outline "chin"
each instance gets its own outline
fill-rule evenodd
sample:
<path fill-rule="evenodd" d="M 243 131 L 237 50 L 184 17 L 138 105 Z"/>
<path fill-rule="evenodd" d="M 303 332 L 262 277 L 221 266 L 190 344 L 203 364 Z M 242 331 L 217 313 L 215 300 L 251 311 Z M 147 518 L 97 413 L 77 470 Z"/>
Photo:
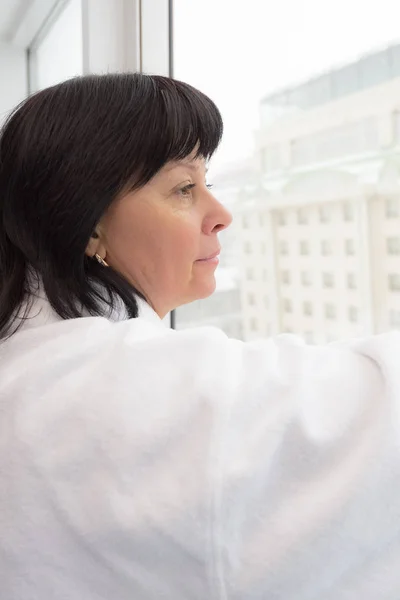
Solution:
<path fill-rule="evenodd" d="M 215 292 L 216 288 L 216 281 L 214 276 L 211 278 L 205 282 L 206 281 L 201 282 L 201 285 L 197 286 L 196 295 L 196 299 L 203 299 L 207 298 L 213 294 Z"/>

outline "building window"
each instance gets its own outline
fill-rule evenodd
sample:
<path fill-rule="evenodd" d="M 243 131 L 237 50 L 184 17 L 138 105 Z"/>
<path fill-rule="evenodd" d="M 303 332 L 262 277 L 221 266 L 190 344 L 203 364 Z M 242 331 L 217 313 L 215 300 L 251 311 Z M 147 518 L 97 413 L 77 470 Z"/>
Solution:
<path fill-rule="evenodd" d="M 323 273 L 323 278 L 322 276 L 323 283 L 323 287 L 328 288 L 332 288 L 334 285 L 334 277 L 332 273 Z"/>
<path fill-rule="evenodd" d="M 303 311 L 304 315 L 309 316 L 311 316 L 313 313 L 312 307 L 312 303 L 308 301 L 303 303 Z"/>
<path fill-rule="evenodd" d="M 288 271 L 282 271 L 281 276 L 282 283 L 286 284 L 290 284 L 290 272 Z"/>
<path fill-rule="evenodd" d="M 355 253 L 355 244 L 353 239 L 347 239 L 345 242 L 345 251 L 347 255 L 354 255 Z"/>
<path fill-rule="evenodd" d="M 323 256 L 327 256 L 332 254 L 332 242 L 327 240 L 323 240 L 321 243 L 321 253 Z"/>
<path fill-rule="evenodd" d="M 328 223 L 331 219 L 331 207 L 329 206 L 323 206 L 319 207 L 319 218 L 321 223 Z"/>
<path fill-rule="evenodd" d="M 255 295 L 253 293 L 249 293 L 248 296 L 248 304 L 250 305 L 254 305 L 255 303 Z"/>
<path fill-rule="evenodd" d="M 266 254 L 266 244 L 267 243 L 263 242 L 261 244 L 261 252 L 262 254 Z"/>
<path fill-rule="evenodd" d="M 400 291 L 400 274 L 390 274 L 389 277 L 389 289 L 393 291 Z"/>
<path fill-rule="evenodd" d="M 400 237 L 389 237 L 391 238 L 387 238 L 387 253 L 390 255 L 399 255 L 400 253 Z"/>
<path fill-rule="evenodd" d="M 268 273 L 267 269 L 263 269 L 263 281 L 266 282 L 268 281 Z"/>
<path fill-rule="evenodd" d="M 283 302 L 283 304 L 284 312 L 289 313 L 293 312 L 292 311 L 292 301 L 288 299 L 284 299 Z"/>
<path fill-rule="evenodd" d="M 329 304 L 325 305 L 325 317 L 328 319 L 332 320 L 336 318 L 336 307 L 332 304 Z"/>
<path fill-rule="evenodd" d="M 264 296 L 264 306 L 267 310 L 269 307 L 269 298 L 266 296 Z"/>
<path fill-rule="evenodd" d="M 265 215 L 261 214 L 259 216 L 259 226 L 262 227 L 264 226 L 264 216 Z"/>
<path fill-rule="evenodd" d="M 307 224 L 308 222 L 308 215 L 306 209 L 301 208 L 303 209 L 297 209 L 297 220 L 298 224 Z"/>
<path fill-rule="evenodd" d="M 249 228 L 249 224 L 248 217 L 244 215 L 243 217 L 242 215 L 242 225 L 244 229 L 248 229 Z"/>
<path fill-rule="evenodd" d="M 348 289 L 356 289 L 356 278 L 354 273 L 348 273 L 347 276 L 347 285 Z"/>
<path fill-rule="evenodd" d="M 254 269 L 252 268 L 247 268 L 246 272 L 246 276 L 247 280 L 253 280 L 254 278 Z"/>
<path fill-rule="evenodd" d="M 350 203 L 344 203 L 343 208 L 343 220 L 347 222 L 354 221 L 354 205 Z"/>
<path fill-rule="evenodd" d="M 279 226 L 285 226 L 286 224 L 286 216 L 284 212 L 283 211 L 279 211 L 277 214 L 277 221 Z"/>
<path fill-rule="evenodd" d="M 352 322 L 357 322 L 358 320 L 358 310 L 356 307 L 352 306 L 350 308 L 349 306 L 348 312 L 349 320 Z"/>
<path fill-rule="evenodd" d="M 301 274 L 301 282 L 303 286 L 308 287 L 311 285 L 311 275 L 309 272 L 305 271 L 304 270 Z"/>
<path fill-rule="evenodd" d="M 247 241 L 244 246 L 245 253 L 247 254 L 251 254 L 252 251 L 252 247 L 251 242 Z"/>
<path fill-rule="evenodd" d="M 251 331 L 257 331 L 258 329 L 258 323 L 256 318 L 251 318 L 250 321 L 250 327 Z"/>
<path fill-rule="evenodd" d="M 282 255 L 287 255 L 288 253 L 288 243 L 285 241 L 281 241 L 279 247 L 281 256 Z"/>
<path fill-rule="evenodd" d="M 390 219 L 392 218 L 396 218 L 400 216 L 400 211 L 399 200 L 396 198 L 387 198 L 386 201 L 386 218 Z"/>
<path fill-rule="evenodd" d="M 309 253 L 309 246 L 308 242 L 303 240 L 302 242 L 301 240 L 299 246 L 300 250 L 300 254 L 303 255 L 308 255 Z"/>
<path fill-rule="evenodd" d="M 389 323 L 391 327 L 400 328 L 400 311 L 396 310 L 391 310 L 389 314 Z"/>

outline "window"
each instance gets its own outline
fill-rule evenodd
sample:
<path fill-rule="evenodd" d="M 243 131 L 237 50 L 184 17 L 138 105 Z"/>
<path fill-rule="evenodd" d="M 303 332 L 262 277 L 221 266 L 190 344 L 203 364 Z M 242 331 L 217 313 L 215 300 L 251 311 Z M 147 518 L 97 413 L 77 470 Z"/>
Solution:
<path fill-rule="evenodd" d="M 331 215 L 331 207 L 329 206 L 322 206 L 320 207 L 319 208 L 319 218 L 321 223 L 327 223 L 330 221 Z"/>
<path fill-rule="evenodd" d="M 246 276 L 247 280 L 253 280 L 254 278 L 254 269 L 252 268 L 247 268 L 246 272 Z"/>
<path fill-rule="evenodd" d="M 35 50 L 35 59 L 34 63 L 36 67 L 31 74 L 35 90 L 43 89 L 83 73 L 83 63 L 82 59 L 83 53 L 82 8 L 81 0 L 69 0 L 43 39 Z"/>
<path fill-rule="evenodd" d="M 389 323 L 391 327 L 399 328 L 400 326 L 400 311 L 398 310 L 390 310 L 389 315 Z"/>
<path fill-rule="evenodd" d="M 292 304 L 291 300 L 287 299 L 284 299 L 283 302 L 284 312 L 289 313 L 293 312 L 292 311 Z"/>
<path fill-rule="evenodd" d="M 344 203 L 343 208 L 343 220 L 347 222 L 354 221 L 354 208 L 353 204 L 346 202 L 348 203 Z"/>
<path fill-rule="evenodd" d="M 300 254 L 304 256 L 309 254 L 309 246 L 308 242 L 303 240 L 302 242 L 301 240 L 299 246 L 300 250 Z"/>
<path fill-rule="evenodd" d="M 323 278 L 322 276 L 323 283 L 323 287 L 328 288 L 332 288 L 334 285 L 334 277 L 332 273 L 323 273 Z"/>
<path fill-rule="evenodd" d="M 332 242 L 328 240 L 323 240 L 321 243 L 321 253 L 323 256 L 327 256 L 332 254 L 332 250 L 333 250 L 332 246 Z"/>
<path fill-rule="evenodd" d="M 386 217 L 389 219 L 395 218 L 399 217 L 400 213 L 399 199 L 397 198 L 387 198 L 386 201 Z"/>
<path fill-rule="evenodd" d="M 336 318 L 336 307 L 332 304 L 327 304 L 325 307 L 325 317 L 330 320 L 332 320 Z"/>
<path fill-rule="evenodd" d="M 246 243 L 245 241 L 244 249 L 246 254 L 250 254 L 252 251 L 252 247 L 251 243 L 247 241 Z"/>
<path fill-rule="evenodd" d="M 400 270 L 400 231 L 400 100 L 390 98 L 389 88 L 397 86 L 394 76 L 400 78 L 400 42 L 393 41 L 399 30 L 394 0 L 366 3 L 351 11 L 344 2 L 329 7 L 329 19 L 319 19 L 327 10 L 323 3 L 300 2 L 270 3 L 260 0 L 246 4 L 230 0 L 174 1 L 172 10 L 173 76 L 194 86 L 214 100 L 225 122 L 222 142 L 209 162 L 208 180 L 215 185 L 215 194 L 234 216 L 233 225 L 220 235 L 223 252 L 215 275 L 217 286 L 213 296 L 216 310 L 208 312 L 209 322 L 218 327 L 230 319 L 241 322 L 244 338 L 265 335 L 267 322 L 275 335 L 290 327 L 296 334 L 311 333 L 315 343 L 323 343 L 327 336 L 347 338 L 361 332 L 367 336 L 380 332 L 389 319 L 389 309 L 400 309 L 400 288 L 395 276 Z M 234 311 L 226 304 L 225 287 L 232 286 L 239 296 Z M 335 33 L 345 21 L 349 34 L 345 44 L 334 43 Z M 249 83 L 238 90 L 237 69 L 239 65 Z M 286 60 L 288 39 L 292 41 L 297 61 Z M 317 19 L 305 19 L 299 29 L 297 16 L 311 12 Z M 378 14 L 373 27 L 360 28 L 360 24 Z M 258 318 L 257 333 L 251 333 L 250 318 Z M 384 40 L 388 50 L 376 50 Z M 272 22 L 275 36 L 266 30 Z M 181 311 L 176 309 L 176 323 Z"/>
<path fill-rule="evenodd" d="M 388 79 L 390 75 L 390 68 L 391 64 L 390 57 L 387 51 L 385 50 L 365 57 L 361 60 L 359 65 L 360 71 L 360 82 L 362 87 L 367 87 L 376 85 Z"/>
<path fill-rule="evenodd" d="M 298 224 L 307 224 L 308 222 L 308 215 L 306 209 L 302 208 L 297 210 L 297 220 Z"/>
<path fill-rule="evenodd" d="M 251 331 L 257 331 L 258 329 L 258 323 L 257 319 L 253 317 L 253 318 L 250 319 L 250 327 Z"/>
<path fill-rule="evenodd" d="M 400 274 L 395 273 L 397 274 L 390 274 L 388 278 L 389 282 L 389 289 L 393 291 L 400 291 Z"/>
<path fill-rule="evenodd" d="M 277 214 L 277 222 L 279 226 L 285 226 L 286 224 L 286 216 L 284 212 L 283 211 L 279 211 Z"/>
<path fill-rule="evenodd" d="M 399 255 L 400 253 L 400 237 L 395 236 L 397 237 L 393 237 L 387 238 L 387 253 L 391 255 Z"/>
<path fill-rule="evenodd" d="M 308 287 L 311 285 L 312 281 L 311 275 L 310 272 L 304 271 L 301 274 L 301 282 L 304 287 Z"/>
<path fill-rule="evenodd" d="M 281 241 L 279 246 L 280 254 L 283 255 L 287 255 L 288 253 L 288 243 L 285 241 Z"/>
<path fill-rule="evenodd" d="M 356 307 L 352 306 L 348 308 L 348 311 L 349 321 L 353 322 L 357 322 L 358 320 L 358 310 Z"/>
<path fill-rule="evenodd" d="M 353 239 L 349 239 L 345 240 L 345 251 L 347 255 L 354 255 L 355 253 L 355 243 Z"/>
<path fill-rule="evenodd" d="M 356 289 L 356 277 L 354 273 L 348 273 L 347 276 L 347 285 L 348 289 Z"/>

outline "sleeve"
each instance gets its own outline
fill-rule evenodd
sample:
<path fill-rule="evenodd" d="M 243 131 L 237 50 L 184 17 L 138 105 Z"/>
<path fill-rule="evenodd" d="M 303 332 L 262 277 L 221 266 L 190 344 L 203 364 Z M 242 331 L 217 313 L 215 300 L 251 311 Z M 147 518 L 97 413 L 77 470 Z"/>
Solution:
<path fill-rule="evenodd" d="M 309 348 L 291 336 L 282 336 L 274 340 L 241 346 L 242 372 L 238 389 L 224 415 L 222 428 L 218 435 L 220 444 L 218 454 L 218 491 L 215 500 L 216 579 L 220 586 L 220 597 L 235 600 L 241 598 L 313 599 L 336 600 L 358 598 L 374 600 L 378 598 L 397 599 L 400 587 L 398 560 L 400 553 L 399 519 L 400 515 L 399 440 L 396 399 L 388 395 L 383 372 L 376 361 L 353 348 L 330 346 Z"/>

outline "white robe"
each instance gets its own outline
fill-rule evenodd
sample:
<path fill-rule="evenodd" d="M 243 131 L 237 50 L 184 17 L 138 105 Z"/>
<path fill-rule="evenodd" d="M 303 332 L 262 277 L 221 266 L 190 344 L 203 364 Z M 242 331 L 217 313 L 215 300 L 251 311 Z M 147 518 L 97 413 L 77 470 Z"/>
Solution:
<path fill-rule="evenodd" d="M 140 300 L 140 319 L 120 321 L 91 317 L 62 322 L 42 298 L 37 300 L 23 329 L 0 347 L 0 600 L 399 600 L 400 594 L 400 333 L 323 347 L 309 347 L 290 335 L 251 344 L 229 339 L 216 328 L 176 331 L 167 328 L 149 306 Z"/>

